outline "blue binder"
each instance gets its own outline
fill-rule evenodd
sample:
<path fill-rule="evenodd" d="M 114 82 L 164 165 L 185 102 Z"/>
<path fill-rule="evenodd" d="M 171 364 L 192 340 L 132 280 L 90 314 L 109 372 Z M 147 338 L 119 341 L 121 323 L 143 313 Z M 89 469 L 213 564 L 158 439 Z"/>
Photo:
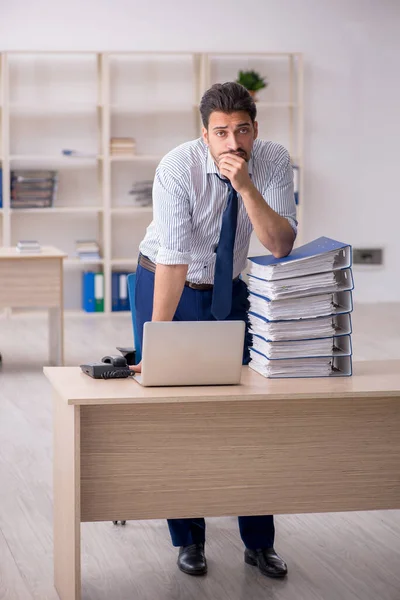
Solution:
<path fill-rule="evenodd" d="M 285 320 L 295 320 L 303 318 L 312 318 L 344 314 L 349 313 L 353 311 L 353 299 L 351 290 L 326 294 L 317 294 L 321 297 L 325 296 L 332 298 L 332 307 L 330 313 L 308 315 L 307 317 L 299 317 L 295 315 Z M 250 305 L 251 307 L 253 297 L 267 303 L 274 303 L 274 306 L 279 306 L 278 302 L 284 302 L 287 300 L 278 300 L 274 301 L 267 297 L 250 291 L 249 294 Z M 299 301 L 305 301 L 307 306 L 307 296 Z M 293 308 L 299 309 L 299 303 L 296 302 L 297 306 Z M 297 300 L 297 298 L 292 298 L 291 300 Z M 281 321 L 285 319 L 277 319 Z M 269 320 L 273 322 L 273 319 Z"/>
<path fill-rule="evenodd" d="M 0 166 L 0 208 L 2 208 L 3 204 L 3 194 L 2 177 L 2 169 Z"/>
<path fill-rule="evenodd" d="M 285 279 L 268 280 L 248 274 L 248 284 L 250 293 L 259 294 L 257 295 L 268 297 L 273 301 L 294 298 L 300 298 L 312 296 L 354 290 L 354 283 L 351 268 L 337 270 L 333 271 L 335 281 L 319 285 L 319 275 L 327 275 L 328 271 L 322 274 L 313 274 L 308 276 L 296 277 L 292 277 Z M 300 291 L 294 287 L 304 283 L 305 281 L 309 282 L 307 288 Z"/>
<path fill-rule="evenodd" d="M 330 371 L 329 376 L 339 377 L 352 376 L 352 355 L 346 356 L 333 356 L 329 358 L 330 366 Z M 265 356 L 253 349 L 250 349 L 250 354 L 252 359 L 249 364 L 250 368 L 263 375 L 266 376 L 263 371 L 254 359 L 255 356 L 259 356 L 264 361 L 269 361 Z M 306 375 L 304 374 L 300 375 L 297 373 L 291 373 L 293 374 L 268 375 L 269 378 L 311 378 L 326 377 L 319 375 Z M 304 366 L 305 361 L 326 360 L 324 357 L 320 357 L 316 359 L 303 358 L 289 359 L 293 362 L 301 360 Z M 284 362 L 284 359 L 279 362 Z"/>
<path fill-rule="evenodd" d="M 278 279 L 282 279 L 300 276 L 296 271 L 299 269 L 307 269 L 308 275 L 342 269 L 346 269 L 352 267 L 352 249 L 350 245 L 323 236 L 314 240 L 309 243 L 294 249 L 288 256 L 281 258 L 276 258 L 272 255 L 265 255 L 253 257 L 249 257 L 251 274 L 260 278 L 271 281 Z M 319 264 L 319 260 L 322 255 L 332 254 L 333 265 L 326 264 L 322 267 L 314 266 Z"/>
<path fill-rule="evenodd" d="M 86 271 L 82 273 L 82 308 L 87 312 L 96 312 L 95 297 L 95 272 Z"/>
<path fill-rule="evenodd" d="M 129 311 L 130 309 L 128 293 L 127 279 L 129 272 L 116 271 L 112 273 L 112 311 Z"/>
<path fill-rule="evenodd" d="M 335 337 L 352 334 L 352 323 L 350 313 L 346 313 L 334 315 L 310 318 L 311 319 L 298 319 L 278 320 L 272 321 L 254 312 L 249 310 L 250 332 L 261 337 L 266 341 L 270 342 L 279 341 L 291 341 L 317 339 L 322 339 L 321 335 L 317 334 L 305 336 L 304 332 L 306 327 L 310 333 L 320 324 L 333 328 Z M 272 339 L 265 334 L 270 329 L 269 325 L 274 326 L 275 334 L 279 339 Z M 290 340 L 286 335 L 291 335 Z M 325 337 L 331 337 L 331 334 Z"/>
<path fill-rule="evenodd" d="M 323 338 L 307 340 L 297 340 L 274 342 L 268 341 L 259 335 L 253 334 L 253 343 L 252 350 L 263 356 L 266 360 L 271 361 L 291 360 L 315 358 L 346 357 L 352 355 L 351 335 L 337 336 L 333 336 L 329 338 Z M 289 355 L 296 343 L 304 344 L 305 346 L 310 345 L 321 340 L 325 341 L 331 339 L 333 349 L 327 353 L 307 351 L 294 357 Z M 277 345 L 283 352 L 287 352 L 287 356 L 275 357 L 266 355 Z M 262 344 L 260 349 L 259 342 Z M 253 347 L 257 344 L 257 348 Z"/>

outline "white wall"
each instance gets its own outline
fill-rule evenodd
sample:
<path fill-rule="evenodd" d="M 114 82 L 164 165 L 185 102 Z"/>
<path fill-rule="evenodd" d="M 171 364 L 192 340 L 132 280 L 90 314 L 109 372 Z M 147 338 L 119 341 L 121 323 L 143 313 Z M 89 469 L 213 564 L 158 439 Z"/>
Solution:
<path fill-rule="evenodd" d="M 360 246 L 384 246 L 386 263 L 383 268 L 354 268 L 356 301 L 400 301 L 400 237 L 398 233 L 400 217 L 400 197 L 397 174 L 400 167 L 400 34 L 400 1 L 394 0 L 257 0 L 247 3 L 237 0 L 203 0 L 198 4 L 192 0 L 150 0 L 145 2 L 134 0 L 99 0 L 58 2 L 54 0 L 15 0 L 11 3 L 1 0 L 0 5 L 0 45 L 6 50 L 48 49 L 109 50 L 303 51 L 305 56 L 305 164 L 306 190 L 305 231 L 307 239 L 327 235 Z"/>

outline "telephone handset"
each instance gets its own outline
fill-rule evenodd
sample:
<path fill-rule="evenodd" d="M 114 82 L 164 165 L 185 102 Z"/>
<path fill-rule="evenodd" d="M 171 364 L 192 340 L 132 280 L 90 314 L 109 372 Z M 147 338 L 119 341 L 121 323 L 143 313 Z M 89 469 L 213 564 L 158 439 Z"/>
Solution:
<path fill-rule="evenodd" d="M 125 356 L 113 355 L 102 357 L 101 362 L 91 363 L 80 365 L 83 372 L 93 378 L 100 379 L 111 379 L 126 378 L 134 375 L 134 372 L 130 370 Z"/>

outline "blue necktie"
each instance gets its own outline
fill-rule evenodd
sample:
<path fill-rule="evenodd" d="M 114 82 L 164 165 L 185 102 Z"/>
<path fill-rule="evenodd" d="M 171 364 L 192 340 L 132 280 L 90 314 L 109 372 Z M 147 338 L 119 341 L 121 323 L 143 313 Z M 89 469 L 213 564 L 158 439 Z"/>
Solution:
<path fill-rule="evenodd" d="M 223 179 L 217 175 L 217 177 L 227 185 L 229 190 L 227 205 L 222 218 L 222 223 L 219 242 L 216 252 L 215 274 L 211 310 L 214 317 L 218 320 L 223 320 L 230 314 L 232 303 L 233 258 L 237 220 L 238 206 L 238 196 L 231 183 L 228 179 Z"/>

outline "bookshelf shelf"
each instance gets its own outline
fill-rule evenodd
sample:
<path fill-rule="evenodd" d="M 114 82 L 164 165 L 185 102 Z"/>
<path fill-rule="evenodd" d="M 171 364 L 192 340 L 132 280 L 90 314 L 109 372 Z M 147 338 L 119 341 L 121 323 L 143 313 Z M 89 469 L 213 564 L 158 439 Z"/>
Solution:
<path fill-rule="evenodd" d="M 114 258 L 116 259 L 111 259 L 111 266 L 130 266 L 134 268 L 138 267 L 137 266 L 137 259 L 127 258 Z"/>
<path fill-rule="evenodd" d="M 99 160 L 103 159 L 103 155 L 86 156 L 82 157 L 68 156 L 61 154 L 47 155 L 34 154 L 18 155 L 9 155 L 9 161 L 33 162 L 39 162 L 50 163 L 59 162 L 75 166 L 79 165 L 81 166 L 90 163 L 92 164 Z"/>
<path fill-rule="evenodd" d="M 153 179 L 157 163 L 171 148 L 201 135 L 201 120 L 198 110 L 202 93 L 215 82 L 236 80 L 239 69 L 254 69 L 267 78 L 269 85 L 258 94 L 257 108 L 260 138 L 281 142 L 289 151 L 300 171 L 299 196 L 303 200 L 303 74 L 302 55 L 298 53 L 225 53 L 187 52 L 12 51 L 0 53 L 0 157 L 2 172 L 3 206 L 0 210 L 0 245 L 9 246 L 21 239 L 36 239 L 43 245 L 56 245 L 72 257 L 65 260 L 65 309 L 80 312 L 81 293 L 81 270 L 92 269 L 104 271 L 105 313 L 112 309 L 112 271 L 117 268 L 136 269 L 139 244 L 152 217 L 153 206 L 133 206 L 133 191 Z M 13 169 L 58 171 L 57 191 L 52 208 L 10 208 L 10 173 Z M 102 260 L 86 262 L 73 257 L 76 240 L 96 240 L 101 248 Z M 112 155 L 110 145 L 111 138 L 134 138 L 135 155 Z M 61 149 L 71 149 L 91 156 L 64 156 Z M 259 250 L 258 246 L 250 245 L 253 253 Z M 301 223 L 302 202 L 298 216 Z"/>
<path fill-rule="evenodd" d="M 72 206 L 70 207 L 48 207 L 40 208 L 42 207 L 32 208 L 10 208 L 11 214 L 40 213 L 44 213 L 57 215 L 58 214 L 69 214 L 92 213 L 100 213 L 104 210 L 102 206 Z"/>
<path fill-rule="evenodd" d="M 82 266 L 86 268 L 89 266 L 93 266 L 104 265 L 104 259 L 92 260 L 83 260 L 76 258 L 70 258 L 68 259 L 64 259 L 64 265 L 67 267 L 76 267 L 81 268 Z"/>
<path fill-rule="evenodd" d="M 77 113 L 84 113 L 98 110 L 103 108 L 103 105 L 97 104 L 76 104 L 72 103 L 68 104 L 52 104 L 10 104 L 9 107 L 10 112 L 16 112 L 37 114 L 46 113 L 53 113 L 62 116 L 68 117 L 72 114 Z"/>
<path fill-rule="evenodd" d="M 159 162 L 163 155 L 142 155 L 124 156 L 120 156 L 110 155 L 110 162 L 116 162 L 114 163 L 125 162 Z"/>
<path fill-rule="evenodd" d="M 120 113 L 133 114 L 137 113 L 141 114 L 146 113 L 172 114 L 176 113 L 187 112 L 198 108 L 198 104 L 194 104 L 190 105 L 173 105 L 169 106 L 155 105 L 138 106 L 132 105 L 111 105 L 110 108 L 111 112 L 116 113 Z"/>
<path fill-rule="evenodd" d="M 111 208 L 111 213 L 114 214 L 130 215 L 143 214 L 152 214 L 153 212 L 153 207 L 151 206 L 138 206 L 136 207 L 115 207 Z"/>

